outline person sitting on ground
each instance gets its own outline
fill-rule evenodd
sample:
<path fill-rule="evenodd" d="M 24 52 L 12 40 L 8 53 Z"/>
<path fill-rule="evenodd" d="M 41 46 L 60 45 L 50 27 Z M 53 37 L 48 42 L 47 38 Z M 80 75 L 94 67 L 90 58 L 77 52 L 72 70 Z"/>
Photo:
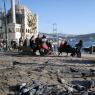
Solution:
<path fill-rule="evenodd" d="M 41 39 L 42 39 L 42 43 L 46 43 L 47 41 L 47 39 L 45 35 L 43 35 Z"/>
<path fill-rule="evenodd" d="M 67 41 L 61 41 L 61 42 L 59 47 L 60 51 L 65 51 L 67 47 Z"/>
<path fill-rule="evenodd" d="M 66 52 L 68 56 L 68 52 L 69 54 L 70 52 L 73 57 L 75 54 L 75 49 L 73 48 L 72 47 L 67 41 L 63 42 L 63 40 L 60 44 L 59 49 L 58 47 L 59 54 L 62 54 L 62 52 Z"/>
<path fill-rule="evenodd" d="M 61 42 L 60 47 L 61 48 L 63 49 L 67 47 L 67 41 L 63 42 Z"/>
<path fill-rule="evenodd" d="M 67 44 L 67 41 L 63 41 L 63 39 L 60 43 L 60 44 L 58 48 L 59 54 L 63 54 L 61 53 L 66 51 Z"/>
<path fill-rule="evenodd" d="M 47 44 L 49 50 L 49 54 L 51 54 L 53 51 L 53 49 L 51 41 L 47 40 L 46 44 Z"/>
<path fill-rule="evenodd" d="M 47 43 L 47 39 L 45 35 L 43 35 L 41 39 L 42 39 L 42 43 L 41 48 L 48 50 L 49 49 Z"/>
<path fill-rule="evenodd" d="M 51 41 L 47 40 L 46 44 L 48 45 L 49 49 L 49 50 L 53 51 L 52 45 Z"/>

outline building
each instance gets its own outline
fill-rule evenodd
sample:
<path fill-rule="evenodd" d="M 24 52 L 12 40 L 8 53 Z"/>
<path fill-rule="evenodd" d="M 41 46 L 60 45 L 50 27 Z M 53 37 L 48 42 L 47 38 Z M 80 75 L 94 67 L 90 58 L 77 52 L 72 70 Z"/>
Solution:
<path fill-rule="evenodd" d="M 5 30 L 4 19 L 4 15 L 2 9 L 0 9 L 0 40 L 4 39 L 3 38 L 3 35 Z"/>
<path fill-rule="evenodd" d="M 23 37 L 23 39 L 28 38 L 30 39 L 33 35 L 35 38 L 36 38 L 38 34 L 38 17 L 37 15 L 32 13 L 31 10 L 30 10 L 25 6 L 18 3 L 19 4 L 15 4 L 15 0 L 11 0 L 11 7 L 8 11 L 7 14 L 7 26 L 6 24 L 7 28 L 7 41 L 10 42 L 12 41 L 10 40 L 13 40 L 17 42 L 18 43 L 20 37 Z M 2 29 L 2 31 L 0 31 L 0 34 L 3 39 L 6 39 L 6 34 L 5 29 Z M 4 25 L 5 24 L 0 25 L 3 27 Z"/>

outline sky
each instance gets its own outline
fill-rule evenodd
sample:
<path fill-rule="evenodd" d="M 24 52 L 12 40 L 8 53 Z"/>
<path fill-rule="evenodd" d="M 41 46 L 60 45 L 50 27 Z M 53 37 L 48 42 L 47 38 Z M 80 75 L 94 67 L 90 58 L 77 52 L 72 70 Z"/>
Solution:
<path fill-rule="evenodd" d="M 28 7 L 33 13 L 37 13 L 37 14 L 39 18 L 39 32 L 52 33 L 53 33 L 53 24 L 56 23 L 57 27 L 57 32 L 59 33 L 68 34 L 72 34 L 76 35 L 83 34 L 95 33 L 95 0 L 20 0 L 20 3 Z M 9 9 L 10 7 L 10 0 L 7 0 L 6 4 L 6 8 Z M 3 0 L 0 0 L 0 7 L 4 6 L 3 5 Z M 17 0 L 16 1 L 17 3 Z"/>

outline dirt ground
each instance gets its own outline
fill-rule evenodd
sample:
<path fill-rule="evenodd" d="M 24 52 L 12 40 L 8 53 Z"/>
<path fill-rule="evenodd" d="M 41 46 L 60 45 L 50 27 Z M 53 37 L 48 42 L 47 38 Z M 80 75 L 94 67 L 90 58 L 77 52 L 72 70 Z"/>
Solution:
<path fill-rule="evenodd" d="M 9 89 L 17 84 L 26 83 L 29 85 L 34 81 L 36 81 L 38 83 L 52 85 L 57 85 L 59 88 L 63 88 L 63 86 L 60 82 L 59 84 L 58 78 L 61 78 L 65 80 L 65 82 L 70 83 L 72 82 L 70 81 L 85 80 L 95 80 L 95 76 L 90 74 L 92 73 L 90 71 L 91 69 L 95 70 L 95 64 L 94 60 L 91 60 L 87 58 L 75 58 L 64 56 L 57 57 L 57 56 L 44 57 L 22 56 L 5 55 L 1 55 L 3 56 L 0 56 L 0 95 L 14 95 L 14 92 Z M 85 73 L 85 76 L 81 75 L 84 73 Z"/>

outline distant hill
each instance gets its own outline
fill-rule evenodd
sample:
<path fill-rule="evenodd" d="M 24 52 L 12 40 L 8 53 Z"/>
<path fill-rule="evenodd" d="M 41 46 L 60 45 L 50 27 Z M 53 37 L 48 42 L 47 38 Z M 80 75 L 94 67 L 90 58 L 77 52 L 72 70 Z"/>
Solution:
<path fill-rule="evenodd" d="M 91 33 L 91 34 L 79 35 L 76 37 L 83 38 L 94 39 L 95 39 L 95 33 Z"/>
<path fill-rule="evenodd" d="M 81 40 L 87 41 L 91 40 L 95 40 L 95 33 L 91 33 L 89 34 L 79 35 L 72 37 L 68 37 L 70 40 L 72 38 L 78 40 L 83 39 Z"/>
<path fill-rule="evenodd" d="M 73 37 L 75 37 L 75 35 L 68 34 L 58 33 L 59 34 L 55 33 L 49 33 L 51 34 L 47 33 L 38 33 L 41 35 L 45 35 L 51 37 L 57 37 L 58 36 L 62 38 Z"/>
<path fill-rule="evenodd" d="M 95 40 L 95 33 L 86 34 L 82 35 L 75 35 L 67 34 L 57 33 L 59 34 L 55 33 L 50 33 L 52 34 L 44 33 L 40 33 L 40 35 L 46 35 L 48 39 L 49 38 L 54 39 L 55 37 L 55 40 L 57 36 L 58 37 L 60 38 L 69 40 L 72 39 L 76 41 L 80 40 L 80 39 L 85 41 L 94 40 Z"/>

